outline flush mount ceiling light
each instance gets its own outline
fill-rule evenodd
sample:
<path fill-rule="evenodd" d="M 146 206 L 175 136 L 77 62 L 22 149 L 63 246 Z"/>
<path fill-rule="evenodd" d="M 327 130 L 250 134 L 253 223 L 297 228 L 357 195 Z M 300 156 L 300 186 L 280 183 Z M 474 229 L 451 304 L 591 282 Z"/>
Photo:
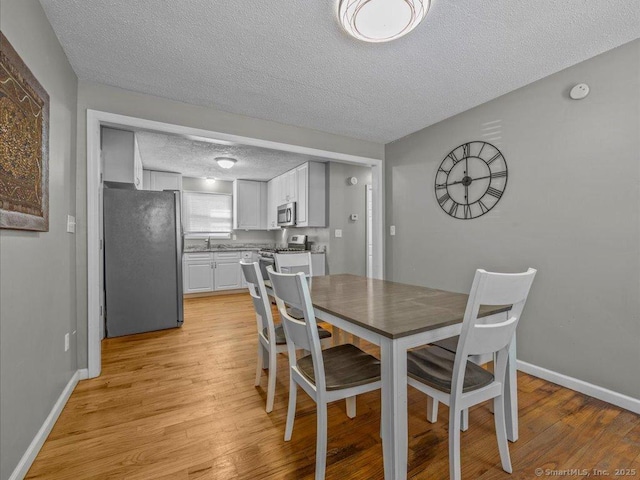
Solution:
<path fill-rule="evenodd" d="M 340 0 L 338 13 L 340 22 L 347 33 L 360 40 L 377 43 L 390 41 L 405 35 L 417 27 L 427 14 L 430 6 L 430 0 Z"/>
<path fill-rule="evenodd" d="M 236 159 L 229 157 L 216 157 L 215 159 L 219 166 L 225 169 L 229 169 L 233 167 L 237 161 Z"/>

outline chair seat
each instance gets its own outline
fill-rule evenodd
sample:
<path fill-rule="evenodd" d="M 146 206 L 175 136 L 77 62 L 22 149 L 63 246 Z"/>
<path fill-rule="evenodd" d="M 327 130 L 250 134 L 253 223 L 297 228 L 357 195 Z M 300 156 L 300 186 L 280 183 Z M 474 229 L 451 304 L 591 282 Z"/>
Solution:
<path fill-rule="evenodd" d="M 272 288 L 272 284 L 270 280 L 265 279 L 264 281 L 265 287 L 270 288 Z"/>
<path fill-rule="evenodd" d="M 351 344 L 344 344 L 323 350 L 322 355 L 324 363 L 326 386 L 327 391 L 336 390 L 362 385 L 380 380 L 381 374 L 380 360 Z M 297 365 L 302 374 L 315 384 L 313 361 L 310 354 L 298 360 Z"/>
<path fill-rule="evenodd" d="M 286 345 L 286 338 L 283 327 L 281 324 L 275 326 L 276 345 Z M 318 327 L 318 332 L 320 340 L 333 337 L 332 336 L 331 332 L 328 331 L 319 326 Z M 263 328 L 263 333 L 266 338 L 268 338 L 268 332 L 267 328 Z"/>
<path fill-rule="evenodd" d="M 450 393 L 455 358 L 455 354 L 437 346 L 431 346 L 409 351 L 407 355 L 408 373 L 410 377 L 433 388 L 445 392 Z M 469 392 L 483 387 L 490 384 L 495 377 L 491 373 L 472 362 L 468 361 L 466 367 L 463 385 L 463 392 Z"/>
<path fill-rule="evenodd" d="M 287 313 L 293 318 L 298 320 L 302 320 L 304 319 L 304 315 L 302 311 L 300 309 L 292 307 L 288 307 L 287 309 Z"/>
<path fill-rule="evenodd" d="M 453 353 L 457 353 L 457 347 L 459 339 L 459 336 L 456 336 L 448 338 L 439 341 L 433 342 L 429 345 L 437 346 L 446 350 Z"/>

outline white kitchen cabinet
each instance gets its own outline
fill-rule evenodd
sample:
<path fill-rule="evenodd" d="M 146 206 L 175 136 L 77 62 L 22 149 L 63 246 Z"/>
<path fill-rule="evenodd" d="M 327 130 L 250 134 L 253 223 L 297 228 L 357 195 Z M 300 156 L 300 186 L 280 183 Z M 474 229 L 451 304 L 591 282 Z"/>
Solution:
<path fill-rule="evenodd" d="M 326 217 L 326 164 L 317 162 L 308 162 L 296 168 L 297 192 L 296 227 L 326 227 L 327 222 Z"/>
<path fill-rule="evenodd" d="M 233 229 L 256 230 L 267 230 L 267 219 L 268 187 L 266 182 L 251 181 L 243 180 L 235 180 L 233 184 Z"/>
<path fill-rule="evenodd" d="M 280 228 L 277 221 L 277 207 L 280 205 L 281 195 L 280 189 L 281 177 L 275 177 L 267 183 L 267 230 L 279 230 Z"/>
<path fill-rule="evenodd" d="M 184 256 L 183 285 L 183 293 L 196 293 L 209 292 L 214 290 L 214 276 L 213 259 L 211 253 L 191 253 Z"/>
<path fill-rule="evenodd" d="M 254 252 L 233 252 L 217 252 L 213 253 L 203 252 L 185 253 L 183 263 L 183 293 L 200 293 L 247 288 L 240 265 L 240 260 L 250 261 L 254 259 Z"/>
<path fill-rule="evenodd" d="M 242 288 L 242 279 L 240 262 L 242 257 L 242 252 L 218 252 L 214 254 L 214 286 L 216 291 L 221 290 L 239 289 Z"/>
<path fill-rule="evenodd" d="M 105 127 L 102 127 L 101 131 L 102 153 L 102 157 L 104 162 L 103 171 L 103 177 L 104 181 L 117 182 L 131 184 L 137 189 L 143 189 L 143 178 L 142 163 L 136 138 L 134 132 Z"/>
<path fill-rule="evenodd" d="M 157 171 L 149 171 L 149 190 L 157 191 L 170 190 L 177 190 L 182 191 L 182 175 L 178 173 Z"/>
<path fill-rule="evenodd" d="M 293 202 L 297 202 L 297 173 L 296 169 L 292 169 L 281 176 L 281 204 Z"/>
<path fill-rule="evenodd" d="M 326 259 L 325 253 L 312 253 L 311 257 L 312 267 L 313 276 L 324 276 L 326 271 L 325 269 Z"/>

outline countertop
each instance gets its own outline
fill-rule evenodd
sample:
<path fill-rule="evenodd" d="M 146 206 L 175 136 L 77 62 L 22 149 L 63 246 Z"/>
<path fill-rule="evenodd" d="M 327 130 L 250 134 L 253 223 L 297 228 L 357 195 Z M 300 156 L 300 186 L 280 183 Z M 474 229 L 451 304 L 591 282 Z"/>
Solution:
<path fill-rule="evenodd" d="M 221 252 L 224 251 L 230 252 L 245 251 L 258 251 L 264 248 L 274 248 L 274 244 L 220 244 L 216 245 L 212 245 L 209 249 L 205 246 L 199 245 L 185 246 L 183 253 Z M 311 248 L 311 254 L 322 254 L 326 253 L 326 246 L 315 246 Z"/>
<path fill-rule="evenodd" d="M 217 244 L 207 248 L 206 246 L 200 245 L 185 246 L 184 253 L 211 252 L 216 252 L 227 251 L 231 252 L 236 251 L 257 251 L 264 248 L 273 248 L 274 244 L 257 244 Z"/>

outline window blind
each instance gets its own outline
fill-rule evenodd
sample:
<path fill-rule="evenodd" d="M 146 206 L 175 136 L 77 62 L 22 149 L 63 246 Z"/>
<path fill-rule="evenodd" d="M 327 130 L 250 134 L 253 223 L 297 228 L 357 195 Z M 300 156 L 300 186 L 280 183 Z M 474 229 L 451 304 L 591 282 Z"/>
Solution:
<path fill-rule="evenodd" d="M 204 193 L 183 192 L 184 214 L 184 223 L 185 233 L 205 233 L 224 238 L 229 238 L 232 230 L 232 195 Z"/>

